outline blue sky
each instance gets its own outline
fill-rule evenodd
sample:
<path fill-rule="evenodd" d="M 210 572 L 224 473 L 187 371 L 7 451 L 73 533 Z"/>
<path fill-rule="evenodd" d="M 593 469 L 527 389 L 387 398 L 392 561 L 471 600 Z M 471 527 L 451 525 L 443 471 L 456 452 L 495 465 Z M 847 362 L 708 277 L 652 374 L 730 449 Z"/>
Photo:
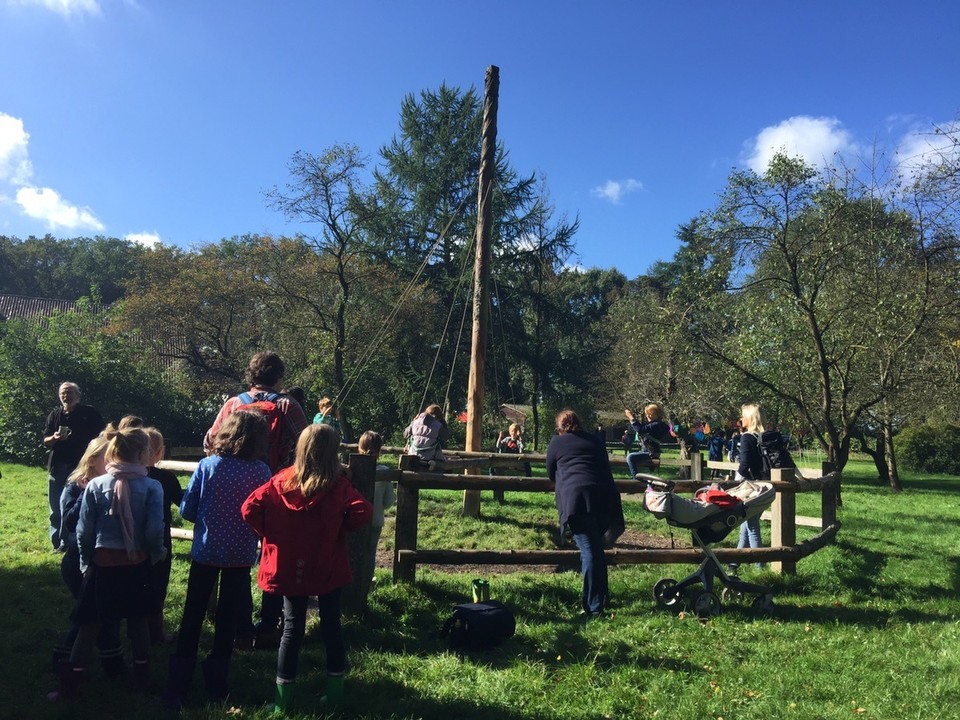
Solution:
<path fill-rule="evenodd" d="M 817 164 L 832 156 L 870 156 L 876 146 L 893 158 L 916 157 L 934 125 L 956 124 L 960 110 L 960 3 L 948 0 L 887 1 L 763 1 L 589 2 L 521 0 L 487 2 L 242 0 L 0 0 L 0 235 L 107 236 L 190 246 L 244 233 L 293 234 L 298 228 L 265 206 L 263 191 L 287 181 L 287 161 L 297 149 L 317 153 L 336 143 L 355 143 L 373 161 L 397 131 L 400 103 L 405 95 L 446 84 L 482 90 L 486 66 L 500 66 L 499 136 L 518 171 L 544 175 L 557 213 L 582 219 L 576 247 L 582 267 L 616 267 L 632 278 L 675 253 L 677 226 L 714 205 L 733 167 L 758 168 L 780 146 Z"/>

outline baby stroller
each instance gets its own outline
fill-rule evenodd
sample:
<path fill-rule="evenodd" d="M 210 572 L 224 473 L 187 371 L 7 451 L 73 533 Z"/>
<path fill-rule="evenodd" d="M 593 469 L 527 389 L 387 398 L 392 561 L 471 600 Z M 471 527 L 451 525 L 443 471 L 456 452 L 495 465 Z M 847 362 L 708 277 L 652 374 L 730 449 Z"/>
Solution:
<path fill-rule="evenodd" d="M 702 488 L 692 501 L 673 492 L 674 482 L 644 478 L 648 481 L 643 502 L 644 507 L 656 517 L 664 519 L 673 527 L 690 528 L 694 543 L 703 550 L 705 557 L 696 571 L 680 581 L 669 578 L 660 579 L 654 586 L 653 595 L 658 605 L 664 608 L 679 609 L 683 604 L 685 591 L 699 582 L 704 588 L 689 599 L 689 605 L 699 618 L 706 618 L 720 614 L 722 598 L 714 592 L 714 579 L 718 580 L 723 587 L 722 596 L 725 601 L 744 595 L 756 595 L 751 607 L 756 613 L 767 614 L 772 608 L 772 588 L 745 582 L 735 575 L 728 575 L 711 548 L 711 544 L 720 541 L 747 519 L 758 516 L 771 505 L 775 497 L 775 489 L 770 483 L 746 481 L 725 490 L 714 488 Z"/>

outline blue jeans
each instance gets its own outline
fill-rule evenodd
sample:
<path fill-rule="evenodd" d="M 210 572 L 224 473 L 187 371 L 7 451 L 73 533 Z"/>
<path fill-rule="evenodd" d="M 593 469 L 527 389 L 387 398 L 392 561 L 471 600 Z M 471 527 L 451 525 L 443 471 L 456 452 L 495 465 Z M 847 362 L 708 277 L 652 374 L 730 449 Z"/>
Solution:
<path fill-rule="evenodd" d="M 298 675 L 298 659 L 305 631 L 308 596 L 285 596 L 283 611 L 284 618 L 283 633 L 278 654 L 277 673 L 278 684 L 292 683 Z M 321 634 L 326 650 L 327 674 L 332 675 L 342 675 L 346 666 L 346 654 L 341 625 L 340 599 L 341 591 L 338 589 L 330 593 L 318 597 L 318 610 L 321 628 Z"/>
<path fill-rule="evenodd" d="M 759 514 L 741 524 L 739 533 L 738 548 L 757 548 L 762 547 L 762 541 L 760 519 Z M 757 562 L 756 566 L 761 569 L 765 564 Z"/>
<path fill-rule="evenodd" d="M 50 510 L 49 527 L 49 536 L 54 550 L 61 546 L 61 512 L 60 499 L 66 484 L 66 480 L 73 468 L 61 466 L 54 466 L 50 471 L 48 478 L 48 502 Z"/>
<path fill-rule="evenodd" d="M 645 462 L 651 459 L 651 455 L 646 451 L 631 452 L 627 455 L 626 460 L 631 477 L 634 477 L 640 470 L 639 466 L 641 461 Z"/>
<path fill-rule="evenodd" d="M 581 571 L 583 580 L 582 605 L 584 612 L 591 614 L 598 614 L 604 610 L 609 595 L 607 566 L 604 550 L 603 535 L 600 531 L 596 519 L 593 515 L 572 516 L 568 522 L 572 533 L 573 539 L 581 554 Z"/>

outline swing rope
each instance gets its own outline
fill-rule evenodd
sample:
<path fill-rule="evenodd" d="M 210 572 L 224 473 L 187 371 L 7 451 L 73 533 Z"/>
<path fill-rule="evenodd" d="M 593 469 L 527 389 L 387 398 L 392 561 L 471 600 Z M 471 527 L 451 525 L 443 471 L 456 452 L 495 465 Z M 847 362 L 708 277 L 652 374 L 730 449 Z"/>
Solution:
<path fill-rule="evenodd" d="M 454 221 L 459 217 L 467 203 L 469 196 L 465 196 L 428 252 L 412 278 L 403 290 L 391 311 L 385 319 L 377 333 L 360 358 L 353 373 L 338 394 L 336 400 L 338 406 L 343 404 L 349 396 L 366 367 L 387 336 L 389 330 L 404 303 L 412 293 L 429 263 L 430 258 L 445 238 Z"/>

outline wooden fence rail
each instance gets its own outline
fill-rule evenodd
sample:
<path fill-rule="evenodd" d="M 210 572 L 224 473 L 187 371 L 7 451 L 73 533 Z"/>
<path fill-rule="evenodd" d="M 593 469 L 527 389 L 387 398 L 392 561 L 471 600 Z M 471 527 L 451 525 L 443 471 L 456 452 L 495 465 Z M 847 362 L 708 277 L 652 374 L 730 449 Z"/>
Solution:
<path fill-rule="evenodd" d="M 554 484 L 545 478 L 451 474 L 447 472 L 423 472 L 417 456 L 401 455 L 399 469 L 375 470 L 370 456 L 349 453 L 349 464 L 354 485 L 371 500 L 375 480 L 397 482 L 397 501 L 393 576 L 396 581 L 414 582 L 417 564 L 534 564 L 562 566 L 578 564 L 578 550 L 527 550 L 497 551 L 454 549 L 422 549 L 418 547 L 419 490 L 485 490 L 519 492 L 553 492 Z M 799 478 L 793 470 L 773 470 L 771 481 L 777 492 L 769 512 L 764 514 L 771 521 L 771 547 L 750 549 L 722 548 L 714 550 L 722 562 L 770 562 L 775 572 L 795 573 L 796 562 L 831 542 L 839 529 L 833 486 L 840 476 L 825 463 L 820 476 Z M 435 470 L 454 471 L 486 467 L 507 468 L 530 462 L 543 462 L 546 456 L 538 454 L 518 455 L 445 451 L 449 461 L 431 466 Z M 704 555 L 698 548 L 607 550 L 608 563 L 616 565 L 647 563 L 699 563 Z M 704 469 L 735 470 L 736 464 L 704 461 L 701 453 L 693 453 L 688 460 L 664 459 L 659 464 L 689 468 L 690 479 L 677 481 L 675 492 L 693 492 L 704 485 Z M 819 492 L 821 496 L 821 517 L 817 521 L 796 516 L 796 492 Z M 363 607 L 369 586 L 369 578 L 361 578 L 344 605 Z M 614 481 L 622 494 L 643 493 L 645 483 L 634 479 L 619 479 Z M 196 468 L 196 462 L 165 460 L 158 465 L 179 473 L 190 473 Z M 821 532 L 804 542 L 797 544 L 796 525 L 818 524 Z M 362 532 L 351 540 L 352 562 L 358 562 L 368 537 Z M 190 530 L 174 529 L 174 537 L 192 538 Z M 344 445 L 345 454 L 356 446 Z M 720 485 L 733 485 L 725 480 Z"/>
<path fill-rule="evenodd" d="M 378 479 L 396 480 L 398 486 L 395 535 L 394 580 L 414 582 L 417 564 L 524 564 L 571 565 L 577 562 L 579 550 L 524 550 L 502 551 L 419 549 L 417 540 L 420 490 L 484 490 L 522 492 L 553 492 L 555 484 L 544 478 L 471 476 L 421 471 L 419 459 L 414 456 L 401 456 L 400 470 L 378 471 Z M 776 572 L 794 573 L 797 561 L 831 542 L 839 529 L 832 487 L 840 475 L 825 468 L 821 477 L 798 479 L 793 470 L 773 470 L 771 482 L 776 490 L 776 497 L 770 511 L 771 523 L 771 547 L 751 549 L 720 549 L 715 551 L 719 559 L 726 562 L 770 562 Z M 608 550 L 605 555 L 611 564 L 699 562 L 703 559 L 703 552 L 698 548 L 658 549 Z M 821 532 L 799 545 L 796 539 L 796 509 L 795 496 L 797 492 L 821 492 Z M 647 485 L 639 480 L 615 480 L 618 489 L 622 494 L 642 493 Z M 674 488 L 676 492 L 694 491 L 703 486 L 703 481 L 679 481 Z M 454 461 L 444 465 L 445 470 L 461 463 Z"/>

